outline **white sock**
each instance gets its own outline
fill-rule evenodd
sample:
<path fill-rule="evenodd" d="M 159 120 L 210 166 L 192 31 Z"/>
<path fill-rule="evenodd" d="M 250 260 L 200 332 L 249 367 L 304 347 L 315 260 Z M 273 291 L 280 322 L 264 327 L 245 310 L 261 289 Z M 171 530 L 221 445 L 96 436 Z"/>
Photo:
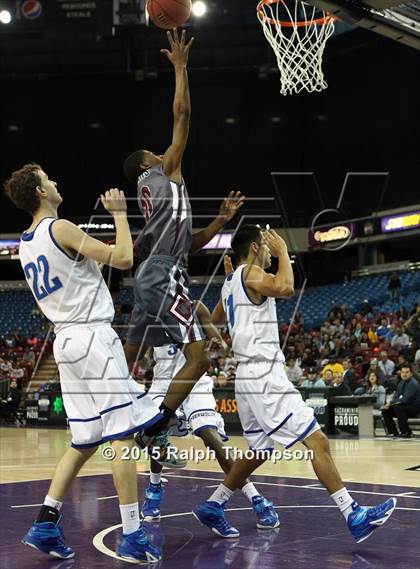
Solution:
<path fill-rule="evenodd" d="M 61 502 L 53 498 L 48 495 L 46 495 L 45 499 L 43 504 L 48 507 L 51 507 L 57 510 L 59 512 L 63 504 L 63 502 Z"/>
<path fill-rule="evenodd" d="M 139 510 L 139 506 L 138 502 L 126 505 L 120 505 L 120 510 L 122 522 L 123 530 L 123 534 L 130 534 L 138 530 L 140 525 Z"/>
<path fill-rule="evenodd" d="M 222 505 L 223 504 L 229 500 L 233 493 L 234 492 L 222 484 L 220 484 L 213 494 L 208 498 L 208 501 L 213 501 L 218 503 Z"/>
<path fill-rule="evenodd" d="M 350 514 L 353 510 L 352 505 L 354 501 L 348 492 L 346 488 L 343 488 L 331 495 L 331 497 L 339 508 L 341 512 L 344 516 L 347 522 L 347 520 Z"/>
<path fill-rule="evenodd" d="M 250 482 L 248 483 L 242 487 L 241 491 L 248 499 L 252 504 L 252 501 L 253 497 L 258 496 L 260 495 L 258 491 L 256 489 L 253 483 Z"/>
<path fill-rule="evenodd" d="M 150 472 L 150 483 L 153 484 L 159 484 L 161 481 L 161 471 L 160 473 L 156 473 Z"/>

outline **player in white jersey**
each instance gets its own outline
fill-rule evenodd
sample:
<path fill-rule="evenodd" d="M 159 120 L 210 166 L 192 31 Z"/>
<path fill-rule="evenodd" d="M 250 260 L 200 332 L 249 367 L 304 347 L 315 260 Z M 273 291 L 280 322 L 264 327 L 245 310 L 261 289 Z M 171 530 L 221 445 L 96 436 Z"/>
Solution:
<path fill-rule="evenodd" d="M 220 466 L 226 474 L 232 469 L 233 462 L 222 443 L 228 439 L 225 433 L 223 417 L 216 411 L 216 403 L 213 393 L 213 379 L 205 374 L 197 382 L 188 396 L 177 411 L 175 420 L 169 426 L 169 434 L 175 436 L 184 436 L 188 434 L 188 427 L 201 439 L 206 447 L 213 451 Z M 158 404 L 164 398 L 173 378 L 186 361 L 181 349 L 175 344 L 154 348 L 153 355 L 155 361 L 153 382 L 148 393 Z M 161 480 L 162 466 L 151 458 L 150 473 L 150 482 L 145 493 L 145 499 L 141 511 L 143 518 L 147 521 L 156 521 L 160 519 L 160 506 L 163 495 Z M 257 527 L 261 529 L 271 529 L 279 525 L 278 517 L 272 508 L 272 503 L 267 501 L 247 478 L 241 486 L 241 491 L 249 500 L 257 517 Z M 194 303 L 197 315 L 209 341 L 216 342 L 221 348 L 227 348 L 217 328 L 212 324 L 210 313 L 207 308 L 202 302 L 198 301 Z M 218 534 L 225 537 L 225 527 L 221 526 L 214 529 Z"/>
<path fill-rule="evenodd" d="M 96 451 L 99 445 L 109 441 L 115 458 L 112 462 L 113 477 L 120 504 L 123 533 L 116 552 L 120 557 L 133 561 L 158 562 L 161 557 L 160 551 L 150 544 L 140 522 L 137 488 L 136 462 L 132 460 L 124 460 L 124 449 L 133 445 L 133 434 L 159 420 L 161 415 L 157 406 L 139 387 L 129 374 L 121 342 L 111 326 L 114 315 L 112 299 L 97 263 L 104 263 L 119 269 L 129 269 L 134 261 L 124 193 L 112 188 L 101 197 L 103 205 L 113 217 L 116 230 L 116 244 L 113 248 L 87 235 L 80 228 L 66 220 L 58 218 L 57 209 L 63 201 L 55 183 L 49 179 L 42 167 L 36 164 L 27 164 L 22 169 L 15 171 L 5 185 L 5 191 L 16 206 L 31 214 L 33 218 L 30 228 L 22 234 L 19 254 L 26 280 L 42 312 L 55 326 L 54 354 L 59 370 L 64 403 L 72 435 L 72 442 L 58 463 L 46 497 L 35 522 L 23 539 L 23 543 L 57 558 L 66 559 L 74 557 L 74 551 L 65 545 L 60 523 L 60 509 L 72 482 L 84 464 Z"/>
<path fill-rule="evenodd" d="M 352 535 L 359 542 L 369 537 L 373 530 L 386 521 L 395 508 L 396 502 L 394 497 L 373 508 L 361 508 L 352 498 L 344 486 L 330 453 L 329 443 L 314 417 L 313 410 L 305 405 L 300 394 L 288 379 L 284 367 L 284 356 L 280 348 L 275 298 L 289 297 L 293 294 L 294 278 L 286 244 L 275 231 L 262 232 L 258 226 L 249 225 L 240 228 L 232 240 L 232 248 L 238 261 L 238 266 L 234 272 L 229 258 L 225 258 L 225 269 L 228 275 L 223 286 L 221 298 L 212 315 L 212 321 L 217 325 L 228 324 L 235 356 L 238 361 L 235 388 L 238 410 L 244 433 L 255 456 L 236 461 L 225 479 L 208 500 L 194 509 L 193 513 L 200 521 L 212 529 L 218 524 L 225 523 L 230 529 L 230 535 L 240 535 L 224 518 L 224 506 L 232 494 L 254 470 L 264 463 L 276 442 L 288 449 L 300 441 L 312 452 L 312 463 L 315 473 L 343 514 Z M 278 269 L 274 275 L 264 271 L 271 266 L 271 254 L 278 258 Z"/>

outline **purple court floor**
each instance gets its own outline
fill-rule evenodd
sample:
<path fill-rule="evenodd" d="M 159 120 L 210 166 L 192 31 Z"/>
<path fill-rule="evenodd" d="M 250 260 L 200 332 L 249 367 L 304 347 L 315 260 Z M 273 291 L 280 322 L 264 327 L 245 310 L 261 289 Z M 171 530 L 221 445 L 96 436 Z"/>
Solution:
<path fill-rule="evenodd" d="M 279 512 L 281 527 L 275 530 L 261 531 L 256 529 L 254 515 L 246 499 L 237 492 L 229 504 L 228 518 L 241 532 L 240 539 L 223 541 L 198 523 L 190 512 L 192 506 L 205 499 L 222 478 L 222 474 L 199 471 L 167 471 L 161 524 L 146 524 L 154 543 L 162 547 L 164 558 L 156 567 L 160 569 L 264 569 L 268 568 L 349 569 L 419 569 L 420 492 L 415 492 L 413 488 L 355 483 L 348 483 L 347 487 L 361 504 L 373 505 L 392 495 L 398 497 L 397 509 L 384 527 L 380 528 L 365 542 L 356 545 L 348 532 L 343 518 L 323 488 L 313 480 L 267 476 L 254 476 L 259 491 L 273 501 Z M 48 481 L 12 483 L 0 485 L 1 526 L 0 539 L 0 569 L 66 569 L 123 568 L 132 565 L 113 557 L 120 530 L 120 522 L 118 504 L 110 475 L 78 477 L 63 508 L 63 527 L 67 542 L 76 552 L 75 559 L 64 561 L 55 560 L 21 544 L 20 540 L 36 515 L 39 505 L 48 489 Z M 142 493 L 147 481 L 145 476 L 139 475 L 139 488 Z"/>

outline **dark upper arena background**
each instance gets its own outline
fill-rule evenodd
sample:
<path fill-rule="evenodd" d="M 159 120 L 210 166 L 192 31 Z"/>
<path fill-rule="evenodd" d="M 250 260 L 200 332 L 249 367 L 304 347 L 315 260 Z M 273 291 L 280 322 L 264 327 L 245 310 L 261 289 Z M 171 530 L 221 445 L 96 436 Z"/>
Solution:
<path fill-rule="evenodd" d="M 346 172 L 390 172 L 389 183 L 381 199 L 383 179 L 354 178 L 348 188 L 343 205 L 348 218 L 368 216 L 375 211 L 416 204 L 420 192 L 420 64 L 416 50 L 373 33 L 338 23 L 336 35 L 328 41 L 324 57 L 324 73 L 329 86 L 324 92 L 283 97 L 279 92 L 279 75 L 273 52 L 264 37 L 252 4 L 229 0 L 220 5 L 210 1 L 207 16 L 190 20 L 187 31 L 196 38 L 191 54 L 189 69 L 193 110 L 188 148 L 184 161 L 184 173 L 191 197 L 202 199 L 192 205 L 197 214 L 213 214 L 217 204 L 205 199 L 225 195 L 229 189 L 239 189 L 249 198 L 273 197 L 272 171 L 315 172 L 326 207 L 334 207 Z M 64 201 L 59 214 L 75 221 L 88 221 L 98 195 L 109 187 L 117 186 L 133 197 L 136 191 L 123 179 L 122 160 L 133 149 L 144 146 L 161 153 L 170 143 L 172 124 L 173 73 L 159 50 L 167 45 L 164 32 L 153 26 L 118 27 L 113 37 L 111 22 L 104 18 L 101 24 L 83 28 L 56 28 L 45 19 L 26 27 L 13 23 L 0 26 L 1 143 L 0 170 L 2 180 L 23 163 L 34 161 L 41 163 L 60 188 Z M 279 187 L 288 219 L 270 220 L 272 226 L 308 227 L 319 206 L 311 179 L 283 179 Z M 419 258 L 414 239 L 401 238 L 380 244 L 388 261 Z M 2 233 L 18 233 L 28 225 L 29 217 L 19 212 L 1 195 Z M 338 271 L 357 267 L 361 260 L 354 247 L 333 255 Z M 251 201 L 243 211 L 264 223 L 264 213 L 273 214 L 272 203 Z M 304 261 L 316 282 L 320 255 Z M 18 279 L 17 263 L 2 263 L 2 270 Z M 192 263 L 192 273 L 203 274 L 202 262 Z M 206 222 L 201 218 L 195 220 L 196 228 Z M 109 2 L 100 2 L 104 11 Z M 14 2 L 1 2 L 3 8 Z"/>

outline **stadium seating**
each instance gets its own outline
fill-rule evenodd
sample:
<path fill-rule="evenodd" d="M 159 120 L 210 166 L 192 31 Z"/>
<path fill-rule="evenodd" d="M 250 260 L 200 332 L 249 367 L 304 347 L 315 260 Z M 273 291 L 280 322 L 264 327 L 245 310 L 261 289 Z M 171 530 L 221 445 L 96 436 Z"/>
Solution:
<path fill-rule="evenodd" d="M 0 335 L 4 335 L 14 331 L 16 331 L 25 336 L 29 336 L 33 334 L 39 334 L 42 324 L 46 320 L 39 314 L 31 314 L 32 310 L 36 308 L 36 304 L 30 291 L 20 290 L 7 290 L 5 291 L 0 291 Z"/>
<path fill-rule="evenodd" d="M 357 311 L 361 306 L 364 299 L 368 299 L 375 312 L 389 313 L 398 309 L 398 305 L 391 302 L 387 287 L 388 283 L 388 275 L 377 275 L 358 278 L 346 283 L 336 284 L 307 288 L 303 296 L 299 310 L 303 313 L 305 326 L 307 330 L 318 327 L 323 323 L 330 308 L 333 304 L 346 304 L 352 312 Z M 44 319 L 39 315 L 31 315 L 31 311 L 36 306 L 30 291 L 0 291 L 0 334 L 4 335 L 14 330 L 24 335 L 38 334 Z M 409 310 L 415 302 L 420 301 L 420 271 L 412 271 L 399 274 L 401 282 L 401 302 Z M 213 285 L 195 284 L 190 287 L 193 298 L 197 299 L 202 298 L 209 308 L 213 309 L 220 296 L 220 285 Z M 292 316 L 296 301 L 296 297 L 288 300 L 277 301 L 277 311 L 280 322 L 288 322 Z M 129 288 L 120 290 L 115 300 L 120 305 L 126 303 L 133 304 L 133 291 Z"/>
<path fill-rule="evenodd" d="M 389 313 L 398 309 L 398 305 L 391 302 L 388 290 L 388 275 L 377 275 L 358 278 L 346 283 L 312 287 L 307 288 L 303 296 L 299 310 L 304 314 L 305 329 L 317 328 L 323 324 L 331 306 L 335 304 L 346 304 L 352 312 L 357 311 L 361 306 L 364 300 L 368 299 L 375 312 Z M 420 271 L 399 273 L 401 284 L 401 302 L 409 310 L 415 302 L 420 300 Z M 197 299 L 201 298 L 210 309 L 214 308 L 220 296 L 220 285 L 212 285 L 196 284 L 191 286 L 191 291 L 193 298 Z M 288 322 L 292 316 L 296 301 L 296 295 L 293 299 L 277 301 L 277 311 L 280 322 Z M 122 289 L 115 300 L 118 304 L 133 303 L 133 296 L 132 289 Z"/>

